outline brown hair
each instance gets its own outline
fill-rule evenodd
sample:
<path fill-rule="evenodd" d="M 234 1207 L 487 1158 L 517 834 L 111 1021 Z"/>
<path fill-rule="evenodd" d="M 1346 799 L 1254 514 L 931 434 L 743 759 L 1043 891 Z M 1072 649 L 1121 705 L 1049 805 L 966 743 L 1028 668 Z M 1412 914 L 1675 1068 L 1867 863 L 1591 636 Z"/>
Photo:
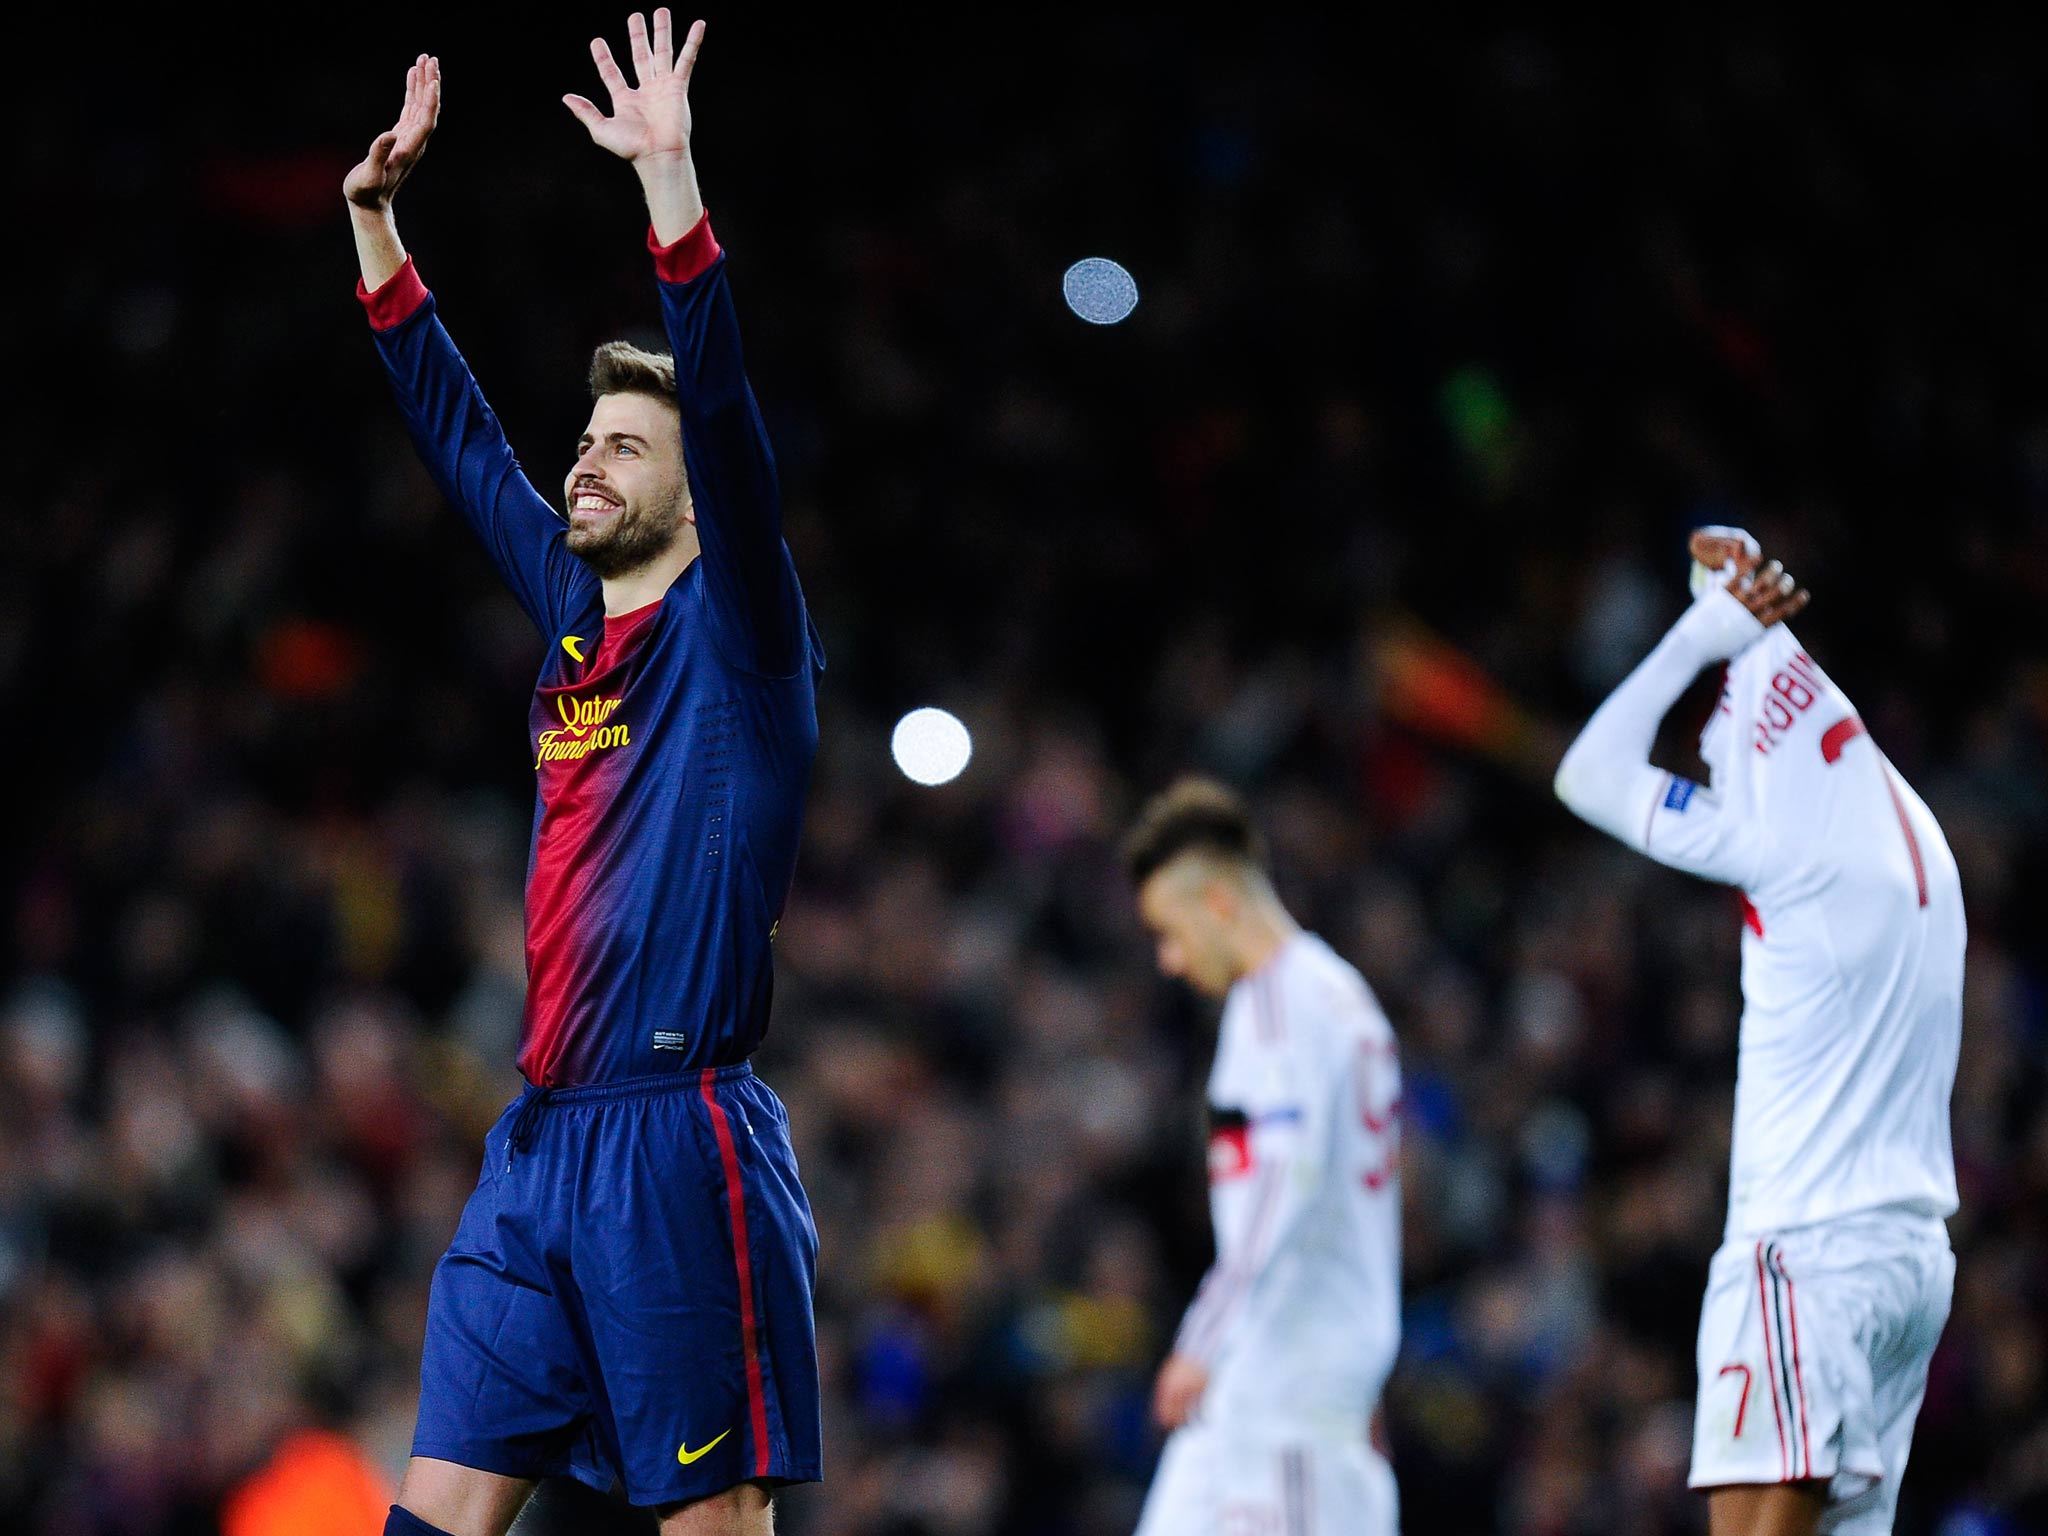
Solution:
<path fill-rule="evenodd" d="M 1195 851 L 1264 869 L 1266 851 L 1243 799 L 1233 790 L 1214 780 L 1190 776 L 1179 780 L 1147 802 L 1125 842 L 1123 851 L 1127 871 L 1134 885 L 1140 885 L 1181 854 Z"/>
<path fill-rule="evenodd" d="M 590 393 L 593 400 L 612 394 L 633 393 L 648 395 L 675 404 L 679 400 L 675 362 L 669 354 L 650 351 L 625 341 L 612 341 L 599 346 L 593 354 L 589 372 Z"/>

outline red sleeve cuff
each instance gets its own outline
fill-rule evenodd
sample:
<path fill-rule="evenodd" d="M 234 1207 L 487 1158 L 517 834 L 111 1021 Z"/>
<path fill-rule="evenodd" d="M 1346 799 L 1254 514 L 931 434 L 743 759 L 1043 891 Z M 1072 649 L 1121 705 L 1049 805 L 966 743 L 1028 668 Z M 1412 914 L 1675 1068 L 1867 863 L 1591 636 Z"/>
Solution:
<path fill-rule="evenodd" d="M 357 297 L 366 310 L 372 328 L 381 331 L 391 330 L 411 317 L 427 300 L 429 293 L 416 271 L 412 260 L 409 256 L 399 271 L 373 292 L 358 278 Z"/>
<path fill-rule="evenodd" d="M 700 276 L 711 267 L 721 254 L 721 249 L 711 228 L 707 210 L 689 232 L 671 245 L 660 245 L 651 225 L 648 234 L 648 249 L 654 258 L 658 278 L 667 283 L 687 283 Z"/>

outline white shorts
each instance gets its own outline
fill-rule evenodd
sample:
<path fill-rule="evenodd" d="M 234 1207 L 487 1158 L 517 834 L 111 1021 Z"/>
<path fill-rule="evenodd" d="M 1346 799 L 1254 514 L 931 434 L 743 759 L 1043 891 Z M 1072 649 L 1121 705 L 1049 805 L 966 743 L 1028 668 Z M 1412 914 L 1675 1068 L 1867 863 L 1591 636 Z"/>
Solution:
<path fill-rule="evenodd" d="M 1395 1536 L 1398 1530 L 1398 1499 L 1391 1466 L 1363 1436 L 1341 1440 L 1309 1435 L 1294 1437 L 1269 1427 L 1198 1420 L 1174 1432 L 1167 1441 L 1137 1528 L 1137 1536 Z"/>
<path fill-rule="evenodd" d="M 1948 1316 L 1956 1264 L 1942 1224 L 1932 1218 L 1873 1212 L 1725 1243 L 1712 1260 L 1697 1340 L 1699 1383 L 1690 1485 L 1696 1488 L 1818 1479 L 1829 1483 L 1829 1505 L 1819 1531 L 1867 1536 L 1889 1532 L 1933 1350 Z"/>

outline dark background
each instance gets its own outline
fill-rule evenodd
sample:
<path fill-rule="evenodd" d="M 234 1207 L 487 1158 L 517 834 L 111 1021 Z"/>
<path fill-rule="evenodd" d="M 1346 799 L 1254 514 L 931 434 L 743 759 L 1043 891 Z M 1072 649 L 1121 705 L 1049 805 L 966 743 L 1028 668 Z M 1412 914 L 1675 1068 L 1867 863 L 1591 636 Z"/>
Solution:
<path fill-rule="evenodd" d="M 826 1247 L 820 1309 L 830 1483 L 782 1501 L 789 1532 L 950 1536 L 1127 1531 L 1156 1450 L 1142 1417 L 1149 1376 L 1208 1254 L 1196 1112 L 1210 1013 L 1154 982 L 1114 861 L 1114 838 L 1142 794 L 1197 766 L 1252 792 L 1295 910 L 1364 968 L 1401 1032 L 1410 1084 L 1406 1352 L 1387 1407 L 1410 1530 L 1620 1533 L 1703 1530 L 1685 1479 L 1697 1299 L 1722 1216 L 1737 997 L 1735 900 L 1608 846 L 1549 799 L 1546 754 L 1681 609 L 1687 527 L 1742 522 L 1816 590 L 1799 631 L 1942 819 L 1963 869 L 1973 938 L 1957 1101 L 1959 1287 L 1905 1484 L 1899 1530 L 1975 1536 L 2048 1527 L 2047 676 L 2048 310 L 2039 276 L 2043 50 L 2029 31 L 1685 25 L 1593 36 L 1442 21 L 1368 29 L 1250 14 L 1220 25 L 1037 11 L 943 23 L 714 16 L 696 87 L 697 154 L 783 471 L 789 535 L 829 651 L 822 748 L 763 1070 L 789 1103 Z M 632 174 L 592 147 L 557 98 L 596 89 L 585 41 L 624 14 L 565 6 L 542 21 L 427 12 L 304 20 L 207 14 L 130 35 L 23 37 L 9 106 L 19 279 L 1 321 L 15 378 L 0 594 L 0 671 L 15 812 L 0 833 L 0 1527 L 40 1533 L 202 1532 L 298 1425 L 336 1428 L 386 1477 L 403 1466 L 427 1277 L 473 1179 L 480 1130 L 510 1094 L 530 768 L 520 732 L 540 645 L 411 458 L 362 330 L 339 177 L 396 112 L 412 54 L 439 52 L 448 84 L 442 129 L 398 207 L 406 241 L 536 481 L 552 491 L 584 419 L 588 349 L 657 328 Z M 887 761 L 889 724 L 923 702 L 962 714 L 978 753 L 956 786 L 916 790 Z M 1126 324 L 1090 328 L 1061 305 L 1060 272 L 1087 254 L 1120 259 L 1143 295 Z M 1418 688 L 1392 684 L 1414 635 L 1440 635 L 1499 685 L 1492 696 L 1438 657 Z M 595 1515 L 535 1510 L 530 1529 L 594 1529 Z"/>

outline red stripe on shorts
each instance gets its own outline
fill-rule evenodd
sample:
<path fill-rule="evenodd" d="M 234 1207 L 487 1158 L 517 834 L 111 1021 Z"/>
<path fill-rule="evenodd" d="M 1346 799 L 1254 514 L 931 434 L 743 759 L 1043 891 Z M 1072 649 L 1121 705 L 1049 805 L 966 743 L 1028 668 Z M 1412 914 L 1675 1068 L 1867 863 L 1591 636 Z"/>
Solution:
<path fill-rule="evenodd" d="M 1772 1400 L 1781 1453 L 1781 1481 L 1790 1477 L 1790 1468 L 1786 1447 L 1784 1418 L 1780 1409 L 1777 1382 L 1771 1353 L 1772 1311 L 1766 1285 L 1764 1246 L 1760 1240 L 1756 1246 L 1756 1265 L 1759 1285 L 1760 1317 L 1766 1355 L 1766 1375 L 1770 1383 Z"/>
<path fill-rule="evenodd" d="M 739 1290 L 743 1348 L 756 1478 L 769 1474 L 769 1452 L 763 1383 L 758 1350 L 757 1324 L 752 1289 L 751 1263 L 743 1184 L 729 1118 L 715 1096 L 716 1068 L 705 1068 L 700 1079 L 700 1094 L 708 1109 L 717 1140 L 723 1168 Z"/>
<path fill-rule="evenodd" d="M 1799 1401 L 1800 1429 L 1806 1477 L 1811 1477 L 1810 1444 L 1807 1427 L 1806 1400 L 1801 1369 L 1796 1316 L 1796 1292 L 1791 1278 L 1783 1263 L 1781 1252 L 1774 1255 L 1775 1269 L 1785 1284 L 1792 1338 L 1794 1374 Z"/>

